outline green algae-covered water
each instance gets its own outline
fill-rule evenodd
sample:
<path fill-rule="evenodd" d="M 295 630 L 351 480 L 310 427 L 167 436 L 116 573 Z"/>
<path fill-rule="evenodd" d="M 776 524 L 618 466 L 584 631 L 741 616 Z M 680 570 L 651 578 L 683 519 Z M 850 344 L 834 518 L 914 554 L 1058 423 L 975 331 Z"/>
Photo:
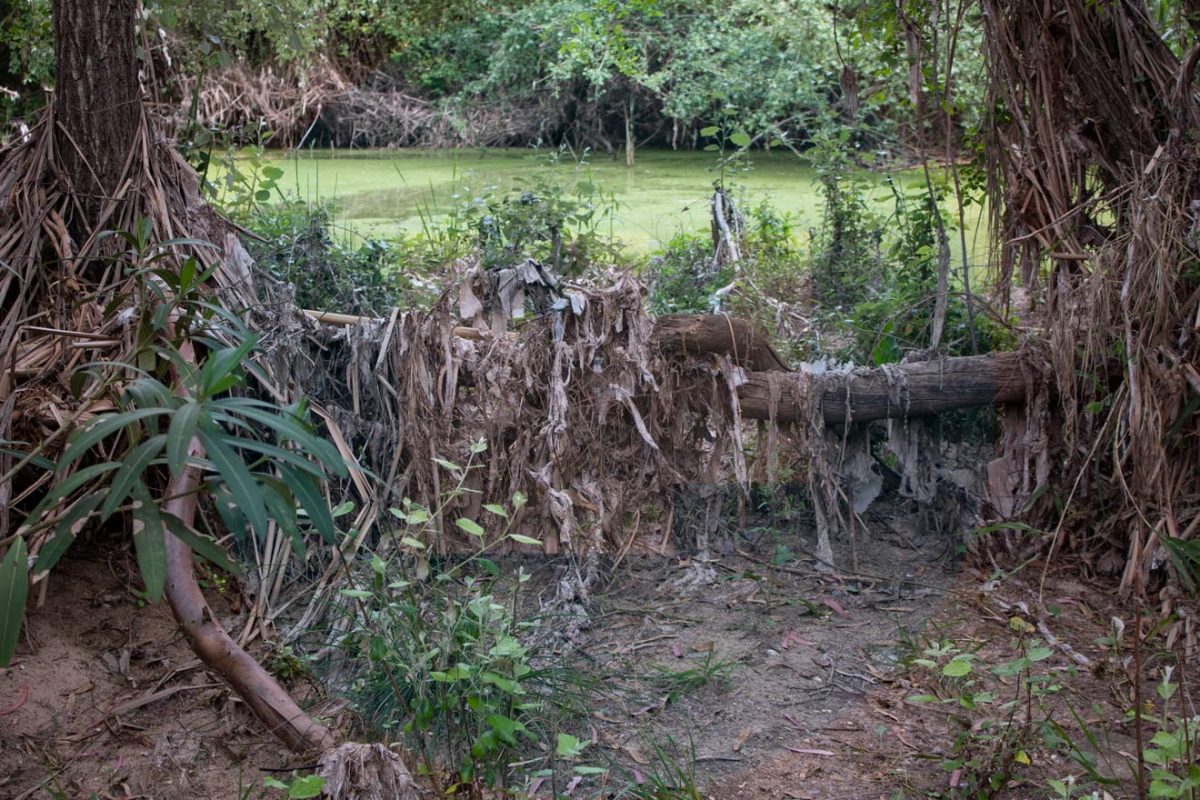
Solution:
<path fill-rule="evenodd" d="M 653 249 L 681 231 L 700 232 L 708 229 L 708 199 L 718 176 L 714 153 L 650 150 L 638 152 L 635 168 L 602 156 L 578 163 L 527 150 L 401 150 L 379 151 L 314 151 L 291 155 L 273 154 L 270 162 L 286 171 L 279 185 L 305 199 L 332 199 L 339 208 L 339 221 L 361 235 L 383 236 L 419 232 L 426 224 L 443 222 L 455 208 L 515 189 L 554 183 L 570 198 L 582 194 L 605 209 L 613 201 L 616 209 L 600 223 L 601 229 L 638 250 Z M 743 202 L 755 204 L 767 199 L 777 212 L 792 216 L 798 233 L 818 224 L 821 214 L 819 184 L 811 167 L 791 153 L 756 153 L 748 169 L 725 173 L 726 184 L 743 194 Z M 880 190 L 887 193 L 881 176 Z"/>
<path fill-rule="evenodd" d="M 268 162 L 284 170 L 281 188 L 302 198 L 332 200 L 338 208 L 338 221 L 357 235 L 384 237 L 421 232 L 427 225 L 440 225 L 465 205 L 500 196 L 513 189 L 534 189 L 554 183 L 570 198 L 582 195 L 601 207 L 614 210 L 598 222 L 599 232 L 612 235 L 632 249 L 646 253 L 659 247 L 680 232 L 705 233 L 709 225 L 709 199 L 718 175 L 716 153 L 697 151 L 642 150 L 637 153 L 636 166 L 628 169 L 623 161 L 597 155 L 580 162 L 541 151 L 509 149 L 469 150 L 400 149 L 368 151 L 309 151 L 270 154 Z M 807 241 L 807 231 L 820 223 L 822 208 L 817 172 L 804 160 L 787 151 L 753 154 L 745 168 L 725 172 L 724 180 L 744 206 L 768 201 L 776 213 L 790 216 L 796 238 Z M 887 175 L 869 177 L 874 210 L 886 215 L 893 209 Z M 898 178 L 907 190 L 921 188 L 920 175 L 909 171 Z"/>

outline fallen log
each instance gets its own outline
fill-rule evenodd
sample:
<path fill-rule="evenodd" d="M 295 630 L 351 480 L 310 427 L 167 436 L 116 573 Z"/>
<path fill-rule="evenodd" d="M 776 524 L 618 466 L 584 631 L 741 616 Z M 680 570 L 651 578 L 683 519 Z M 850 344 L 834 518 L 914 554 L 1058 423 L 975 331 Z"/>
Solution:
<path fill-rule="evenodd" d="M 909 416 L 928 416 L 951 410 L 1024 401 L 1026 385 L 1018 353 L 1007 352 L 979 356 L 947 357 L 929 361 L 890 365 L 879 369 L 861 369 L 843 376 L 832 374 L 816 384 L 822 387 L 821 410 L 825 422 L 837 424 Z M 665 315 L 654 320 L 653 345 L 685 355 L 729 355 L 733 363 L 749 370 L 738 391 L 741 414 L 748 419 L 770 420 L 772 387 L 777 387 L 776 422 L 797 422 L 805 418 L 807 376 L 792 371 L 772 346 L 768 334 L 748 320 L 722 315 Z M 382 321 L 366 317 L 307 310 L 306 314 L 324 324 L 345 325 Z M 451 332 L 460 338 L 486 339 L 491 337 L 471 327 L 455 326 Z"/>
<path fill-rule="evenodd" d="M 1018 353 L 1007 352 L 980 356 L 948 357 L 930 361 L 891 365 L 884 368 L 858 371 L 844 376 L 833 375 L 812 384 L 821 388 L 821 413 L 826 423 L 858 422 L 906 416 L 928 416 L 951 410 L 1024 401 L 1026 386 Z M 747 382 L 737 388 L 741 413 L 746 418 L 767 420 L 771 418 L 772 386 L 776 389 L 777 399 L 774 418 L 778 423 L 803 421 L 807 414 L 804 395 L 807 377 L 797 373 L 755 371 L 747 373 Z"/>
<path fill-rule="evenodd" d="M 832 375 L 822 382 L 821 413 L 826 422 L 866 421 L 905 416 L 928 416 L 955 409 L 1024 401 L 1026 385 L 1017 353 L 998 353 L 983 356 L 951 357 L 858 371 L 843 377 Z M 720 315 L 670 315 L 657 318 L 653 336 L 657 346 L 692 354 L 730 354 L 734 363 L 750 369 L 748 380 L 738 391 L 742 416 L 752 419 L 769 419 L 773 383 L 778 389 L 775 419 L 780 422 L 799 422 L 804 416 L 806 377 L 790 372 L 785 362 L 774 350 L 766 333 L 749 321 Z"/>
<path fill-rule="evenodd" d="M 730 355 L 734 363 L 758 371 L 788 371 L 788 366 L 773 348 L 768 335 L 760 328 L 748 320 L 721 315 L 664 315 L 656 319 L 653 334 L 654 341 L 660 348 L 678 350 L 685 354 L 709 353 Z"/>

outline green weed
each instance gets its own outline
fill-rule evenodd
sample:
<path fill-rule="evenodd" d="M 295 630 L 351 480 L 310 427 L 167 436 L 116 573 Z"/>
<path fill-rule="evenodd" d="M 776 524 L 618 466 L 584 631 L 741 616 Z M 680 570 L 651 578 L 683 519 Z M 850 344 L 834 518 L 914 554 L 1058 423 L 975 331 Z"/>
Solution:
<path fill-rule="evenodd" d="M 657 687 L 666 692 L 672 701 L 712 684 L 716 685 L 719 689 L 727 689 L 731 683 L 732 675 L 737 663 L 717 658 L 711 650 L 705 656 L 703 660 L 688 667 L 676 670 L 655 664 L 652 680 Z"/>
<path fill-rule="evenodd" d="M 617 799 L 626 798 L 633 800 L 704 800 L 698 787 L 696 775 L 696 761 L 694 744 L 690 741 L 686 752 L 682 758 L 673 754 L 679 749 L 673 740 L 669 740 L 665 746 L 653 737 L 648 737 L 653 755 L 645 773 L 639 770 L 625 787 L 614 795 Z"/>
<path fill-rule="evenodd" d="M 555 736 L 558 720 L 578 712 L 589 689 L 586 677 L 561 668 L 537 650 L 530 635 L 539 621 L 521 616 L 522 593 L 531 576 L 520 566 L 506 583 L 501 568 L 485 554 L 503 540 L 538 545 L 537 540 L 512 531 L 513 512 L 525 504 L 523 495 L 513 496 L 510 510 L 487 504 L 482 509 L 502 522 L 500 536 L 486 543 L 483 525 L 462 517 L 454 523 L 460 531 L 479 540 L 479 550 L 465 560 L 440 562 L 430 557 L 439 536 L 437 522 L 464 492 L 465 479 L 485 445 L 478 442 L 467 465 L 438 461 L 457 482 L 434 509 L 407 502 L 391 514 L 405 526 L 394 534 L 400 553 L 389 559 L 373 554 L 367 582 L 341 592 L 354 603 L 350 634 L 343 646 L 344 655 L 359 667 L 349 693 L 365 725 L 377 734 L 401 736 L 420 757 L 421 767 L 438 792 L 451 793 L 471 787 L 507 787 L 518 760 Z M 546 759 L 542 754 L 519 763 L 526 766 Z"/>

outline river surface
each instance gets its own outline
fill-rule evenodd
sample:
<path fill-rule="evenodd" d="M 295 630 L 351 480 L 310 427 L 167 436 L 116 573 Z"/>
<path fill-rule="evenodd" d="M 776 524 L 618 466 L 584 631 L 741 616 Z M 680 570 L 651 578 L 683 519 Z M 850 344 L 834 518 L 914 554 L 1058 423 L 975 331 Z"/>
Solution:
<path fill-rule="evenodd" d="M 333 200 L 339 209 L 337 220 L 359 236 L 385 236 L 419 232 L 427 225 L 444 223 L 458 208 L 499 196 L 512 189 L 544 188 L 547 182 L 559 186 L 568 198 L 582 194 L 603 209 L 613 209 L 598 222 L 599 233 L 610 233 L 636 251 L 653 251 L 681 231 L 700 233 L 709 230 L 709 202 L 718 173 L 716 153 L 697 151 L 639 150 L 634 168 L 604 156 L 593 156 L 583 161 L 530 150 L 437 150 L 399 149 L 379 151 L 302 151 L 299 155 L 271 152 L 269 162 L 285 170 L 280 187 L 305 199 Z M 767 200 L 777 212 L 791 216 L 796 237 L 803 243 L 821 220 L 822 206 L 817 175 L 808 163 L 790 152 L 755 153 L 746 168 L 726 172 L 724 179 L 746 206 Z M 884 215 L 892 211 L 886 175 L 871 176 L 873 207 Z M 908 186 L 919 185 L 916 173 L 905 173 L 898 179 Z"/>

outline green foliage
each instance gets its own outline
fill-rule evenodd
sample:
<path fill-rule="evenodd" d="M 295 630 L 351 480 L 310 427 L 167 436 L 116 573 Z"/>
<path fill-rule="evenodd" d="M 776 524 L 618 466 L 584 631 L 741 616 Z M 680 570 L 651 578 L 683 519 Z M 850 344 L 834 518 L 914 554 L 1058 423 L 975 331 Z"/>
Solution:
<path fill-rule="evenodd" d="M 312 671 L 311 663 L 304 653 L 297 653 L 295 649 L 288 645 L 283 645 L 276 641 L 267 641 L 267 647 L 269 655 L 265 662 L 268 670 L 276 677 L 285 683 L 309 676 Z"/>
<path fill-rule="evenodd" d="M 1142 719 L 1155 725 L 1156 729 L 1145 746 L 1142 754 L 1150 775 L 1149 797 L 1176 800 L 1195 800 L 1200 797 L 1200 746 L 1197 742 L 1197 736 L 1200 732 L 1200 717 L 1183 714 L 1173 719 L 1165 712 L 1179 693 L 1181 682 L 1172 680 L 1174 667 L 1166 667 L 1156 689 L 1165 713 L 1158 716 L 1142 714 Z M 1181 710 L 1185 708 L 1186 699 L 1180 702 Z M 1131 710 L 1128 715 L 1131 721 L 1135 718 Z"/>
<path fill-rule="evenodd" d="M 7 3 L 0 19 L 0 123 L 16 116 L 26 115 L 42 104 L 41 87 L 53 84 L 54 59 L 50 7 L 48 0 L 22 0 L 22 2 Z"/>
<path fill-rule="evenodd" d="M 1003 324 L 985 315 L 976 300 L 973 327 L 962 288 L 960 255 L 951 254 L 951 238 L 957 227 L 940 186 L 935 182 L 920 188 L 905 189 L 898 178 L 885 177 L 891 194 L 891 211 L 885 216 L 867 205 L 873 189 L 871 176 L 842 163 L 824 171 L 821 178 L 826 201 L 823 222 L 815 235 L 810 257 L 814 296 L 820 303 L 824 328 L 834 341 L 833 354 L 840 358 L 876 366 L 899 361 L 908 350 L 930 347 L 939 270 L 945 258 L 948 290 L 941 349 L 952 356 L 1012 347 L 1016 342 Z"/>
<path fill-rule="evenodd" d="M 884 233 L 882 220 L 868 208 L 866 201 L 867 190 L 860 175 L 852 172 L 846 175 L 830 171 L 820 176 L 825 203 L 823 221 L 812 245 L 811 268 L 814 297 L 828 309 L 852 307 L 865 299 L 872 288 L 878 286 L 883 268 L 882 241 Z"/>
<path fill-rule="evenodd" d="M 195 167 L 201 178 L 202 189 L 209 201 L 231 217 L 245 219 L 272 201 L 286 199 L 278 181 L 285 175 L 279 167 L 266 163 L 263 142 L 269 138 L 269 132 L 259 129 L 253 133 L 253 147 L 244 151 L 236 149 L 237 142 L 244 136 L 245 132 L 208 129 L 193 126 L 185 133 L 189 135 L 180 145 L 181 151 Z"/>
<path fill-rule="evenodd" d="M 168 46 L 171 58 L 190 74 L 198 74 L 214 65 L 227 65 L 240 56 L 253 65 L 281 64 L 312 59 L 328 42 L 330 33 L 325 0 L 210 0 L 206 2 L 187 2 L 183 0 L 154 0 L 147 3 L 145 11 L 152 30 L 161 28 L 173 34 L 173 40 Z"/>
<path fill-rule="evenodd" d="M 290 800 L 299 800 L 303 798 L 315 798 L 320 796 L 324 783 L 324 779 L 316 775 L 310 775 L 296 778 L 286 783 L 270 777 L 264 778 L 263 783 L 264 787 L 286 792 L 286 797 Z"/>
<path fill-rule="evenodd" d="M 1145 763 L 1151 765 L 1150 776 L 1149 796 L 1153 798 L 1178 798 L 1182 800 L 1193 800 L 1200 795 L 1200 766 L 1196 762 L 1196 737 L 1200 730 L 1200 716 L 1180 720 L 1174 724 L 1166 723 L 1154 734 L 1144 752 Z"/>
<path fill-rule="evenodd" d="M 1076 793 L 1076 786 L 1077 780 L 1074 775 L 1070 775 L 1061 780 L 1053 779 L 1048 780 L 1047 784 L 1053 794 L 1051 796 L 1052 800 L 1108 800 L 1112 795 L 1098 791 L 1094 791 L 1086 795 Z"/>
<path fill-rule="evenodd" d="M 746 211 L 743 248 L 744 263 L 741 268 L 750 291 L 743 305 L 734 304 L 733 310 L 761 321 L 766 329 L 773 329 L 778 302 L 796 303 L 802 296 L 808 276 L 806 252 L 799 239 L 794 220 L 791 216 L 780 212 L 766 198 L 751 206 L 741 197 L 739 206 Z M 753 299 L 755 294 L 777 301 L 754 304 Z"/>
<path fill-rule="evenodd" d="M 887 252 L 876 281 L 853 306 L 855 355 L 865 355 L 873 366 L 899 361 L 906 349 L 927 347 L 930 339 L 940 259 L 947 258 L 947 271 L 951 269 L 948 243 L 943 251 L 943 237 L 955 227 L 945 209 L 943 194 L 932 187 L 906 192 L 889 176 L 888 183 L 893 195 L 894 211 L 888 229 L 892 232 L 885 243 Z M 956 354 L 970 351 L 968 321 L 962 295 L 957 292 L 948 297 L 943 334 L 944 348 Z"/>
<path fill-rule="evenodd" d="M 481 254 L 484 267 L 497 269 L 511 267 L 530 257 L 548 266 L 558 275 L 579 275 L 596 259 L 606 257 L 611 261 L 618 257 L 616 246 L 603 227 L 616 211 L 617 205 L 612 193 L 605 194 L 588 176 L 586 158 L 575 164 L 564 163 L 561 152 L 551 153 L 544 169 L 535 170 L 529 177 L 516 177 L 510 187 L 488 186 L 458 198 L 460 202 L 452 208 L 441 237 L 470 242 Z M 427 233 L 426 238 L 436 240 L 439 236 Z"/>
<path fill-rule="evenodd" d="M 729 283 L 733 271 L 729 266 L 714 267 L 711 240 L 706 237 L 677 233 L 664 248 L 650 257 L 647 269 L 649 288 L 648 309 L 655 315 L 674 313 L 708 313 L 711 295 L 719 288 Z"/>
<path fill-rule="evenodd" d="M 205 246 L 198 242 L 150 242 L 150 221 L 142 220 L 134 231 L 114 233 L 128 248 L 119 265 L 133 276 L 132 293 L 116 298 L 108 308 L 109 315 L 132 309 L 131 327 L 138 337 L 131 363 L 88 365 L 105 381 L 114 382 L 133 369 L 139 377 L 120 388 L 118 410 L 99 414 L 72 434 L 55 466 L 55 484 L 27 516 L 21 535 L 51 531 L 32 568 L 35 573 L 54 568 L 89 520 L 101 523 L 118 513 L 131 516 L 135 551 L 149 601 L 156 602 L 162 596 L 166 570 L 164 536 L 175 535 L 199 555 L 227 571 L 239 570 L 213 539 L 166 511 L 162 488 L 164 476 L 178 477 L 186 467 L 201 471 L 200 493 L 212 498 L 229 531 L 237 537 L 267 535 L 270 522 L 290 536 L 296 550 L 303 553 L 305 532 L 312 529 L 332 544 L 334 523 L 319 486 L 329 471 L 345 477 L 346 470 L 337 451 L 310 429 L 303 404 L 285 408 L 230 393 L 244 384 L 248 359 L 257 342 L 237 320 L 209 302 L 204 286 L 212 274 L 192 256 L 179 263 L 172 248 L 180 245 Z M 23 596 L 10 591 L 4 609 L 5 619 L 21 619 Z M 205 450 L 202 458 L 192 447 L 196 442 Z"/>
<path fill-rule="evenodd" d="M 514 111 L 552 97 L 565 113 L 541 127 L 538 135 L 556 142 L 597 143 L 623 135 L 621 115 L 630 108 L 640 137 L 650 132 L 659 144 L 697 146 L 699 126 L 712 122 L 753 131 L 785 130 L 799 143 L 814 141 L 830 126 L 853 128 L 855 141 L 895 152 L 900 124 L 909 114 L 904 30 L 891 2 L 832 6 L 815 0 L 746 0 L 703 6 L 681 0 L 457 0 L 447 3 L 395 3 L 382 0 L 155 0 L 145 5 L 145 28 L 154 34 L 150 53 L 165 96 L 175 90 L 168 77 L 180 73 L 196 77 L 240 61 L 255 70 L 330 62 L 347 75 L 387 74 L 398 79 L 404 89 L 438 101 L 454 115 L 479 104 Z M 921 7 L 907 12 L 922 28 L 930 108 L 942 103 L 959 131 L 975 130 L 984 103 L 978 13 L 971 10 L 951 36 L 954 15 Z M 47 0 L 13 3 L 0 23 L 0 84 L 23 93 L 18 106 L 6 98 L 0 111 L 28 113 L 41 99 L 36 87 L 53 84 L 53 52 Z M 946 42 L 956 43 L 954 92 L 945 95 L 945 78 L 934 65 L 946 63 Z"/>
<path fill-rule="evenodd" d="M 435 764 L 447 767 L 462 783 L 495 786 L 506 781 L 514 753 L 543 738 L 535 721 L 543 702 L 545 674 L 534 667 L 536 654 L 522 638 L 531 623 L 520 618 L 520 595 L 530 575 L 518 568 L 509 597 L 502 599 L 493 590 L 501 569 L 484 554 L 503 540 L 536 545 L 538 540 L 511 531 L 513 515 L 499 506 L 487 506 L 485 512 L 504 523 L 500 537 L 485 544 L 483 525 L 463 517 L 455 522 L 461 531 L 480 540 L 476 555 L 453 564 L 433 562 L 428 545 L 439 537 L 438 522 L 464 493 L 467 474 L 478 467 L 473 460 L 464 466 L 438 461 L 457 483 L 433 510 L 408 501 L 391 513 L 406 526 L 394 534 L 402 555 L 390 560 L 372 556 L 369 584 L 342 592 L 355 603 L 350 636 L 343 648 L 361 666 L 350 692 L 365 723 L 376 731 L 402 733 L 433 772 Z M 511 503 L 518 510 L 526 500 L 518 494 Z"/>
<path fill-rule="evenodd" d="M 6 666 L 10 663 L 18 641 L 28 590 L 28 566 L 24 539 L 19 535 L 10 546 L 0 565 L 0 666 Z"/>
<path fill-rule="evenodd" d="M 735 663 L 718 658 L 710 650 L 702 660 L 681 669 L 673 669 L 656 665 L 653 681 L 667 693 L 672 701 L 684 695 L 689 694 L 711 684 L 725 690 L 730 686 Z"/>
<path fill-rule="evenodd" d="M 959 725 L 942 766 L 952 777 L 950 791 L 941 797 L 981 800 L 999 796 L 1018 769 L 1032 762 L 1026 751 L 1036 731 L 1049 728 L 1050 711 L 1047 702 L 1062 689 L 1053 670 L 1040 665 L 1052 656 L 1052 651 L 1032 636 L 1035 627 L 1015 615 L 1008 625 L 1014 636 L 1008 647 L 1009 655 L 1005 660 L 986 660 L 979 649 L 966 650 L 947 640 L 927 643 L 922 649 L 919 645 L 902 661 L 916 672 L 916 683 L 925 685 L 929 692 L 908 697 L 910 703 L 936 703 L 961 710 L 954 716 Z M 1012 696 L 1006 699 L 988 687 L 997 682 L 1005 686 L 1015 685 Z"/>
<path fill-rule="evenodd" d="M 283 797 L 289 800 L 301 800 L 320 797 L 325 782 L 323 777 L 316 775 L 295 776 L 289 781 L 282 781 L 270 776 L 262 778 L 262 787 L 255 796 L 259 800 Z M 255 786 L 241 787 L 241 776 L 239 775 L 239 789 L 238 796 L 239 800 L 250 800 Z"/>
<path fill-rule="evenodd" d="M 430 303 L 442 288 L 439 277 L 454 259 L 478 251 L 485 267 L 500 269 L 534 258 L 561 275 L 579 275 L 596 260 L 610 264 L 621 257 L 605 225 L 615 211 L 616 201 L 588 179 L 585 162 L 567 162 L 556 152 L 539 168 L 505 186 L 487 185 L 460 191 L 443 209 L 425 208 L 421 233 L 386 239 L 360 239 L 348 231 L 337 233 L 336 207 L 330 203 L 308 203 L 280 195 L 274 168 L 250 163 L 226 166 L 223 176 L 237 169 L 246 173 L 232 184 L 254 186 L 252 175 L 261 171 L 281 200 L 271 203 L 261 202 L 259 192 L 238 194 L 250 199 L 229 212 L 258 237 L 246 241 L 247 250 L 261 269 L 294 286 L 300 307 L 381 316 L 394 307 L 418 307 Z M 433 220 L 439 209 L 445 218 Z"/>
<path fill-rule="evenodd" d="M 649 749 L 653 754 L 643 774 L 628 784 L 615 796 L 619 798 L 633 798 L 637 800 L 702 800 L 704 796 L 698 787 L 696 773 L 696 758 L 694 744 L 690 742 L 686 751 L 679 755 L 680 749 L 672 739 L 664 743 L 647 734 Z"/>
<path fill-rule="evenodd" d="M 292 198 L 277 203 L 257 206 L 242 222 L 261 238 L 246 240 L 247 250 L 259 266 L 273 276 L 294 286 L 297 305 L 306 308 L 376 316 L 384 315 L 395 306 L 409 307 L 426 301 L 437 291 L 428 271 L 447 263 L 453 254 L 427 246 L 429 242 L 421 237 L 389 240 L 369 239 L 357 241 L 351 234 L 335 235 L 335 208 L 332 204 L 308 203 Z"/>

